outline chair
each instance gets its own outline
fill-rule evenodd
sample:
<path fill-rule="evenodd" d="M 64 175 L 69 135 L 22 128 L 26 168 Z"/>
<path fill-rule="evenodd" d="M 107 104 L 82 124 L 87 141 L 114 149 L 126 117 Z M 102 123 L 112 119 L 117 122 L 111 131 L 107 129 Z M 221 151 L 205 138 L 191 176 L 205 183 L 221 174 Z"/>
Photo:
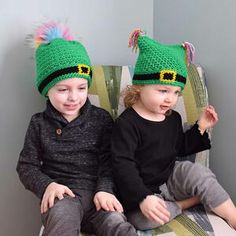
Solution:
<path fill-rule="evenodd" d="M 102 65 L 93 67 L 93 82 L 89 92 L 90 101 L 95 105 L 99 106 L 109 111 L 114 119 L 124 110 L 124 107 L 120 93 L 127 85 L 131 83 L 134 68 L 131 66 L 105 66 Z M 145 231 L 137 231 L 140 236 L 162 235 L 169 236 L 186 236 L 199 235 L 203 236 L 208 235 L 228 235 L 226 236 L 236 235 L 234 230 L 231 229 L 225 221 L 211 213 L 205 211 L 204 206 L 200 205 L 186 211 L 181 215 L 164 225 L 153 230 Z M 205 79 L 205 75 L 202 67 L 198 65 L 190 65 L 188 68 L 188 73 L 189 77 L 182 95 L 179 99 L 176 109 L 182 116 L 184 129 L 194 124 L 202 110 L 208 103 L 208 94 Z M 209 163 L 209 152 L 208 150 L 186 157 L 186 159 L 198 162 L 208 167 Z M 41 236 L 44 228 L 42 227 L 39 235 Z M 89 236 L 82 233 L 83 236 Z"/>

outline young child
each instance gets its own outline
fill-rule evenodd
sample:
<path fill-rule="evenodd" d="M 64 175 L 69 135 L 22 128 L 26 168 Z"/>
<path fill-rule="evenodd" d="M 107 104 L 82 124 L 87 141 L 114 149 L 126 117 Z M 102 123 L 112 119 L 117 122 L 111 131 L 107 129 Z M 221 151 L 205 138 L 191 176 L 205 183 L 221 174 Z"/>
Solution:
<path fill-rule="evenodd" d="M 41 207 L 42 221 L 45 228 L 43 235 L 64 235 L 77 236 L 80 230 L 102 236 L 127 235 L 137 235 L 135 228 L 127 222 L 122 212 L 123 208 L 113 193 L 114 186 L 111 175 L 110 154 L 110 139 L 113 121 L 109 113 L 102 109 L 91 105 L 88 99 L 88 89 L 92 81 L 92 70 L 89 57 L 83 45 L 77 41 L 73 41 L 66 27 L 53 23 L 48 23 L 38 28 L 35 38 L 37 47 L 35 55 L 36 63 L 36 85 L 40 93 L 48 98 L 45 111 L 33 115 L 26 134 L 24 146 L 19 158 L 17 169 L 20 179 L 26 188 L 34 193 L 41 201 Z"/>
<path fill-rule="evenodd" d="M 205 150 L 210 148 L 210 141 L 208 137 L 207 129 L 212 128 L 218 121 L 217 114 L 212 106 L 205 108 L 197 123 L 185 133 L 183 131 L 181 117 L 174 109 L 179 95 L 184 88 L 187 78 L 187 74 L 186 59 L 193 57 L 194 49 L 192 45 L 188 43 L 181 45 L 164 45 L 148 37 L 140 30 L 135 30 L 131 36 L 129 44 L 135 48 L 139 47 L 139 55 L 136 62 L 133 79 L 133 84 L 126 89 L 125 93 L 124 102 L 127 108 L 116 121 L 113 129 L 112 142 L 113 167 L 115 180 L 122 203 L 129 221 L 139 230 L 152 229 L 169 221 L 181 213 L 185 209 L 201 202 L 207 208 L 223 218 L 236 229 L 236 208 L 225 190 L 219 185 L 214 174 L 208 169 L 199 164 L 194 164 L 188 161 L 178 162 L 176 158 Z"/>

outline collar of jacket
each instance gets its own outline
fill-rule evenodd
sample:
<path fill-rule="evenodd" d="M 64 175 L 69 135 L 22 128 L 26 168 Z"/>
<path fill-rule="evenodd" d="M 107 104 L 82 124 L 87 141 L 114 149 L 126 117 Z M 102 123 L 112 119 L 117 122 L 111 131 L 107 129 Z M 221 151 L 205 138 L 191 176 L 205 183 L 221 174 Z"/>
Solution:
<path fill-rule="evenodd" d="M 58 123 L 63 127 L 68 126 L 75 126 L 80 125 L 87 121 L 88 115 L 90 110 L 92 106 L 88 98 L 87 100 L 83 107 L 82 107 L 80 111 L 80 115 L 76 118 L 70 122 L 69 122 L 64 118 L 60 112 L 55 109 L 48 99 L 46 104 L 46 108 L 44 112 L 46 116 Z"/>

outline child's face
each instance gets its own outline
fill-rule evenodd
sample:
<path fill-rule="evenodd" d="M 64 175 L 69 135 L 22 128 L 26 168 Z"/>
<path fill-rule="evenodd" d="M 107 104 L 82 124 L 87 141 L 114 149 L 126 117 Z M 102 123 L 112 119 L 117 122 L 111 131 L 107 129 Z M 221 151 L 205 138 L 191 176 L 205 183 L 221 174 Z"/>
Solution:
<path fill-rule="evenodd" d="M 176 104 L 178 100 L 179 95 L 181 91 L 181 88 L 177 86 L 167 85 L 146 85 L 142 87 L 141 86 L 140 95 L 140 101 L 143 105 L 144 108 L 149 112 L 154 113 L 158 115 L 165 115 L 167 111 L 175 107 Z"/>
<path fill-rule="evenodd" d="M 73 78 L 65 80 L 59 82 L 48 91 L 48 96 L 51 103 L 54 107 L 56 109 L 63 115 L 66 120 L 70 122 L 78 116 L 81 108 L 85 103 L 87 99 L 88 93 L 88 83 L 86 79 L 80 78 Z"/>

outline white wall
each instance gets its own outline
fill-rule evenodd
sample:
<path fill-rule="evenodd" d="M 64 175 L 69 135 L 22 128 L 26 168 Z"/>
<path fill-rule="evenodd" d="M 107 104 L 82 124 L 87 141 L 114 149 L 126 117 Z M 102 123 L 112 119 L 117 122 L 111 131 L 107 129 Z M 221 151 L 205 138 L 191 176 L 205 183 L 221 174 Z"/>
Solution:
<path fill-rule="evenodd" d="M 92 60 L 93 64 L 130 64 L 134 62 L 135 55 L 127 47 L 127 42 L 129 34 L 135 27 L 141 27 L 147 30 L 151 36 L 153 32 L 153 0 L 144 1 L 140 0 L 71 0 L 67 1 L 59 0 L 30 0 L 12 1 L 0 0 L 0 92 L 0 151 L 0 189 L 1 193 L 0 202 L 0 235 L 17 236 L 26 236 L 37 235 L 40 225 L 39 202 L 34 195 L 24 189 L 18 179 L 15 169 L 19 154 L 23 144 L 24 137 L 31 115 L 36 112 L 41 111 L 44 107 L 44 98 L 40 97 L 34 86 L 34 63 L 32 58 L 33 50 L 28 47 L 25 43 L 25 36 L 31 33 L 37 24 L 46 20 L 54 20 L 64 22 L 71 28 L 71 32 L 81 40 L 87 48 Z"/>
<path fill-rule="evenodd" d="M 235 108 L 236 94 L 235 90 L 236 86 L 236 76 L 235 72 L 236 54 L 235 40 L 236 36 L 236 29 L 235 25 L 236 19 L 235 11 L 236 7 L 236 1 L 232 0 L 184 0 L 180 1 L 166 0 L 165 1 L 157 0 L 154 3 L 154 34 L 155 38 L 160 40 L 164 43 L 180 43 L 184 41 L 192 42 L 196 46 L 197 61 L 205 68 L 207 75 L 207 82 L 209 90 L 210 101 L 216 108 L 218 112 L 220 121 L 213 131 L 212 149 L 210 155 L 210 167 L 216 174 L 219 181 L 230 194 L 236 203 L 236 190 L 235 185 L 236 171 L 236 144 L 235 146 L 236 135 L 235 128 L 236 112 Z"/>

